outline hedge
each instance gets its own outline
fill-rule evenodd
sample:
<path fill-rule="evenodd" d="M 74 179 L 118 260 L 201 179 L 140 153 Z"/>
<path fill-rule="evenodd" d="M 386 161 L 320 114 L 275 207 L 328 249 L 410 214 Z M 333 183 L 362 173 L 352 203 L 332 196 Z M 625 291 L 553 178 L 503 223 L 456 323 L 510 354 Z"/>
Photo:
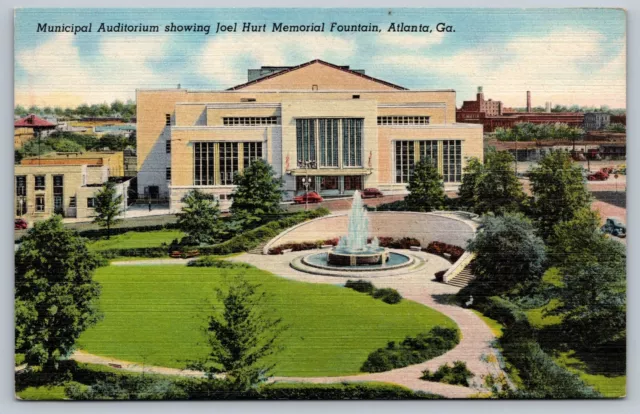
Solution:
<path fill-rule="evenodd" d="M 465 253 L 464 249 L 458 246 L 448 244 L 443 242 L 433 241 L 422 251 L 424 251 L 431 254 L 435 254 L 447 258 L 444 254 L 449 254 L 448 260 L 453 263 L 454 263 Z"/>
<path fill-rule="evenodd" d="M 224 268 L 245 269 L 249 269 L 254 267 L 250 265 L 245 263 L 238 262 L 234 262 L 223 260 L 210 256 L 205 256 L 189 262 L 186 266 L 193 267 L 205 267 Z"/>
<path fill-rule="evenodd" d="M 282 399 L 293 400 L 330 400 L 353 399 L 397 400 L 404 399 L 441 399 L 441 396 L 423 392 L 414 392 L 407 388 L 390 384 L 373 382 L 322 384 L 280 382 L 271 384 L 263 384 L 244 393 L 238 393 L 228 389 L 225 380 L 145 374 L 122 371 L 106 366 L 79 363 L 69 360 L 60 362 L 60 369 L 51 375 L 45 375 L 41 372 L 22 372 L 16 374 L 16 390 L 18 391 L 30 386 L 53 385 L 66 385 L 65 391 L 70 398 L 78 400 L 100 400 L 109 399 L 132 400 L 274 400 Z M 89 385 L 88 389 L 77 384 Z"/>
<path fill-rule="evenodd" d="M 361 368 L 361 372 L 383 372 L 423 362 L 444 354 L 460 342 L 460 335 L 458 330 L 451 328 L 434 327 L 428 332 L 419 334 L 415 337 L 406 337 L 399 345 L 394 342 L 389 342 L 386 348 L 380 348 L 370 354 Z"/>
<path fill-rule="evenodd" d="M 477 302 L 474 307 L 486 316 L 496 320 L 505 326 L 502 336 L 499 340 L 503 355 L 510 364 L 517 369 L 522 383 L 522 389 L 508 392 L 506 397 L 513 398 L 551 398 L 556 399 L 579 398 L 598 398 L 603 397 L 582 381 L 577 375 L 558 365 L 551 356 L 545 353 L 536 340 L 537 332 L 530 324 L 526 315 L 518 306 L 505 299 L 495 296 Z"/>
<path fill-rule="evenodd" d="M 167 224 L 149 225 L 145 226 L 125 227 L 119 227 L 111 228 L 110 235 L 113 236 L 130 232 L 147 232 L 163 230 L 168 229 L 177 229 L 178 227 L 177 223 L 165 223 Z M 108 236 L 109 234 L 106 228 L 99 229 L 95 229 L 79 231 L 79 235 L 86 238 L 93 239 L 104 237 Z"/>
<path fill-rule="evenodd" d="M 284 250 L 299 251 L 317 249 L 327 245 L 337 246 L 339 242 L 339 237 L 330 239 L 307 242 L 292 242 L 283 244 L 273 248 L 269 249 L 268 254 L 273 255 L 281 254 Z M 399 249 L 409 249 L 413 246 L 420 246 L 420 241 L 414 238 L 405 237 L 398 239 L 383 236 L 378 238 L 379 246 L 383 247 Z M 368 238 L 367 242 L 371 243 L 374 238 Z"/>
<path fill-rule="evenodd" d="M 305 221 L 321 217 L 330 214 L 329 210 L 325 208 L 319 208 L 314 210 L 298 213 L 266 224 L 238 235 L 224 242 L 211 246 L 200 247 L 199 251 L 204 254 L 211 254 L 222 255 L 251 250 L 266 241 L 276 236 L 285 229 L 301 223 Z"/>
<path fill-rule="evenodd" d="M 377 289 L 371 282 L 362 280 L 349 280 L 345 283 L 345 287 L 361 293 L 365 293 L 371 295 L 373 298 L 381 300 L 388 304 L 397 304 L 402 300 L 402 296 L 397 290 L 390 288 Z"/>
<path fill-rule="evenodd" d="M 421 379 L 428 381 L 438 382 L 456 385 L 461 385 L 467 387 L 469 386 L 469 379 L 475 375 L 472 372 L 468 370 L 466 363 L 462 361 L 454 361 L 453 366 L 446 364 L 441 365 L 433 374 L 428 370 L 423 371 Z"/>

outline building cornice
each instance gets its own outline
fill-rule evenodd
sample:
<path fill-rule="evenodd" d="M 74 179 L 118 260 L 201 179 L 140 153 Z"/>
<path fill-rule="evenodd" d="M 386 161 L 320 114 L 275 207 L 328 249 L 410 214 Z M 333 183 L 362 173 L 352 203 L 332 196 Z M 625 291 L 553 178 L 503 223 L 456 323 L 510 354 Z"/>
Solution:
<path fill-rule="evenodd" d="M 418 102 L 414 103 L 382 103 L 378 104 L 378 108 L 446 108 L 447 104 L 443 102 L 435 102 L 431 103 L 427 102 Z"/>

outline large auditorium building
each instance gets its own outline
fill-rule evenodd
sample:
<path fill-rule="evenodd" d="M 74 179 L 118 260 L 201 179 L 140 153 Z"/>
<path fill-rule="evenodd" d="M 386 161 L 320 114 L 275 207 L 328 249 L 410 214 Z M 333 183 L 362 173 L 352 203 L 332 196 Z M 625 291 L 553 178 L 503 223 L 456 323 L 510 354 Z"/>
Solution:
<path fill-rule="evenodd" d="M 405 190 L 415 162 L 428 157 L 439 169 L 447 187 L 453 187 L 461 181 L 463 168 L 470 157 L 483 158 L 483 125 L 456 123 L 456 94 L 454 90 L 411 90 L 367 75 L 362 71 L 315 60 L 293 67 L 266 67 L 248 70 L 248 82 L 223 91 L 194 91 L 183 89 L 137 90 L 138 191 L 140 195 L 169 199 L 172 212 L 181 209 L 181 198 L 190 190 L 196 188 L 216 195 L 224 206 L 234 188 L 232 177 L 258 158 L 266 160 L 284 180 L 286 195 L 289 199 L 305 190 L 305 185 L 324 196 L 348 195 L 359 189 L 374 187 L 384 191 Z"/>

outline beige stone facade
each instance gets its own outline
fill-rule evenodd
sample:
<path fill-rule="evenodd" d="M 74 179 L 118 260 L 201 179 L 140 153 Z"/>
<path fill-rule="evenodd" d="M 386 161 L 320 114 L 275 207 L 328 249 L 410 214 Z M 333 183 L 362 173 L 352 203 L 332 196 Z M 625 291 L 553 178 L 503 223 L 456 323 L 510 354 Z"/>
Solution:
<path fill-rule="evenodd" d="M 239 172 L 257 156 L 269 162 L 284 180 L 287 199 L 303 192 L 302 177 L 312 182 L 310 188 L 328 196 L 352 193 L 356 189 L 376 187 L 383 191 L 404 189 L 416 161 L 428 155 L 445 177 L 446 186 L 455 186 L 461 178 L 461 171 L 470 156 L 482 159 L 482 126 L 456 123 L 455 90 L 414 91 L 321 61 L 312 61 L 223 91 L 137 90 L 138 190 L 140 195 L 170 199 L 172 212 L 179 210 L 181 197 L 193 187 L 219 195 L 224 205 L 233 189 L 231 174 Z"/>
<path fill-rule="evenodd" d="M 14 170 L 15 176 L 14 208 L 15 216 L 23 218 L 31 222 L 45 219 L 50 217 L 54 214 L 60 214 L 65 217 L 86 218 L 94 216 L 95 212 L 93 199 L 109 177 L 109 167 L 105 165 L 101 166 L 89 165 L 56 165 L 44 164 L 42 165 L 16 165 Z M 123 208 L 127 206 L 126 196 L 129 182 L 125 181 L 116 185 L 117 195 L 123 195 Z"/>

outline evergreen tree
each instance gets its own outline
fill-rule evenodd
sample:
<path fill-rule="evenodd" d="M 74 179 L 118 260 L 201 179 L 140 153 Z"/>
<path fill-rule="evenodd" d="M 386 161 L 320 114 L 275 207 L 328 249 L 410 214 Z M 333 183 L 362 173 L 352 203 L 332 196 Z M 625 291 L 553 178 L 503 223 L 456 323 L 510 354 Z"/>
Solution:
<path fill-rule="evenodd" d="M 96 215 L 94 222 L 101 226 L 107 228 L 107 238 L 110 238 L 111 233 L 110 232 L 112 226 L 122 221 L 116 217 L 121 214 L 122 210 L 123 199 L 123 195 L 118 195 L 115 187 L 115 183 L 108 181 L 103 186 L 101 190 L 96 195 L 96 200 L 95 209 Z"/>
<path fill-rule="evenodd" d="M 443 208 L 446 196 L 444 192 L 443 177 L 438 173 L 437 169 L 429 159 L 424 159 L 415 164 L 414 170 L 408 185 L 409 194 L 405 199 L 407 209 L 411 211 L 428 212 Z"/>
<path fill-rule="evenodd" d="M 466 167 L 464 168 L 463 173 L 462 182 L 458 190 L 458 203 L 464 207 L 471 210 L 475 210 L 475 206 L 476 198 L 475 200 L 476 186 L 480 178 L 484 171 L 484 167 L 478 158 L 473 157 L 468 162 Z"/>
<path fill-rule="evenodd" d="M 554 226 L 560 222 L 572 220 L 578 211 L 589 207 L 592 199 L 586 187 L 580 166 L 573 163 L 569 153 L 562 151 L 552 151 L 542 159 L 536 167 L 531 170 L 530 177 L 534 199 L 533 209 L 542 235 L 545 239 L 551 235 Z"/>
<path fill-rule="evenodd" d="M 211 348 L 210 359 L 213 364 L 206 369 L 211 377 L 222 370 L 226 375 L 226 379 L 231 389 L 237 391 L 245 391 L 258 384 L 269 376 L 275 365 L 274 363 L 265 361 L 265 358 L 279 351 L 278 339 L 280 335 L 286 328 L 282 323 L 282 319 L 272 316 L 273 311 L 267 308 L 267 294 L 261 290 L 259 285 L 252 284 L 241 278 L 231 281 L 228 291 L 218 290 L 218 296 L 222 309 L 210 317 L 208 325 L 208 337 Z"/>
<path fill-rule="evenodd" d="M 177 223 L 180 230 L 187 234 L 187 239 L 186 244 L 212 244 L 218 242 L 226 233 L 225 227 L 220 218 L 220 211 L 218 203 L 213 195 L 204 193 L 194 188 L 181 199 L 184 205 L 180 214 L 179 212 Z"/>
<path fill-rule="evenodd" d="M 93 273 L 100 263 L 97 257 L 87 249 L 85 242 L 75 231 L 64 228 L 60 216 L 55 216 L 43 222 L 37 222 L 22 240 L 20 247 L 15 254 L 15 346 L 16 352 L 25 354 L 25 361 L 30 365 L 43 365 L 50 369 L 54 369 L 59 359 L 69 354 L 81 333 L 100 319 L 96 304 L 100 291 L 98 283 L 93 280 Z"/>
<path fill-rule="evenodd" d="M 268 217 L 281 214 L 283 210 L 280 204 L 283 192 L 282 190 L 283 182 L 282 178 L 277 178 L 275 171 L 272 166 L 262 159 L 257 159 L 252 162 L 242 173 L 238 173 L 234 178 L 234 182 L 236 188 L 232 196 L 233 202 L 230 210 L 233 216 L 234 221 L 242 223 L 244 228 L 250 227 L 264 220 Z"/>

